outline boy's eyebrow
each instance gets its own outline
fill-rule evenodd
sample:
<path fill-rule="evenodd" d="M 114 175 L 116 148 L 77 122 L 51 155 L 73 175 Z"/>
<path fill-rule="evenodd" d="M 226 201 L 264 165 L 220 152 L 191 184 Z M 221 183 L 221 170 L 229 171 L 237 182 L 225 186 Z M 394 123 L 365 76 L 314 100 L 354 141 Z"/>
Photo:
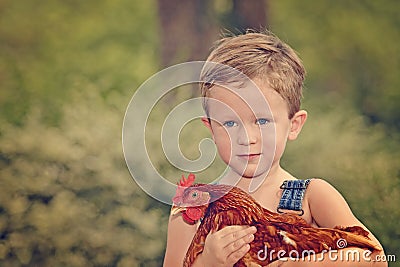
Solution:
<path fill-rule="evenodd" d="M 213 116 L 209 116 L 209 119 L 211 119 L 215 121 L 224 122 L 228 120 L 239 120 L 241 119 L 237 116 L 233 114 L 229 115 L 228 113 L 227 115 Z"/>
<path fill-rule="evenodd" d="M 271 118 L 272 120 L 273 116 L 273 115 L 271 111 L 267 110 L 264 111 L 254 112 L 255 117 L 260 118 L 260 117 Z"/>

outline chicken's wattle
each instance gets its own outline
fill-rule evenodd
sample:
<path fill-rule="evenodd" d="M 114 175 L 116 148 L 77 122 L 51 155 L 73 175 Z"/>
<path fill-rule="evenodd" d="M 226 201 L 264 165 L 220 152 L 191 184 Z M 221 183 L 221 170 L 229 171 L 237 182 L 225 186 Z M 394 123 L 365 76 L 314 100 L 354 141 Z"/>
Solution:
<path fill-rule="evenodd" d="M 200 208 L 194 207 L 189 207 L 191 208 L 187 208 L 185 212 L 182 213 L 182 217 L 186 223 L 193 224 L 197 223 L 197 222 L 202 216 L 202 211 Z"/>

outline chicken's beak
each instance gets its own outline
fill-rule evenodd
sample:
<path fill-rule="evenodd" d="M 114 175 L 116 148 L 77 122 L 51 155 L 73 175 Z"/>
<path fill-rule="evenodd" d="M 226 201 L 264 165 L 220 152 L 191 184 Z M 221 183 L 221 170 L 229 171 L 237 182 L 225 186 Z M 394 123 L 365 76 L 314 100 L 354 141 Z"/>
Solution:
<path fill-rule="evenodd" d="M 171 215 L 173 216 L 177 215 L 181 212 L 185 211 L 186 209 L 186 207 L 173 206 L 171 210 Z"/>

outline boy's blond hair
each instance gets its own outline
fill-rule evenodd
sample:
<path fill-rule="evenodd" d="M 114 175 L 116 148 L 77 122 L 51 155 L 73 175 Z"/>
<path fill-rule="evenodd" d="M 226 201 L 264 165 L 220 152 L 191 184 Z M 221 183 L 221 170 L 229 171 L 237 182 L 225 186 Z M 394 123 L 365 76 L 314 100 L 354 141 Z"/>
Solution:
<path fill-rule="evenodd" d="M 287 102 L 289 111 L 289 120 L 300 108 L 303 83 L 305 75 L 305 70 L 300 59 L 294 50 L 275 36 L 270 33 L 262 33 L 248 32 L 241 35 L 230 37 L 225 37 L 218 41 L 207 59 L 207 62 L 213 62 L 229 66 L 245 74 L 251 79 L 257 78 L 267 82 L 269 86 L 281 95 L 283 99 Z M 207 82 L 207 75 L 203 71 L 203 81 L 206 81 L 201 84 L 201 92 L 203 97 L 207 98 L 209 95 L 209 91 L 214 84 L 211 82 Z M 220 82 L 224 82 L 225 75 L 219 75 Z M 214 81 L 216 76 L 215 69 L 212 80 Z M 206 114 L 207 112 L 207 104 L 205 103 Z"/>

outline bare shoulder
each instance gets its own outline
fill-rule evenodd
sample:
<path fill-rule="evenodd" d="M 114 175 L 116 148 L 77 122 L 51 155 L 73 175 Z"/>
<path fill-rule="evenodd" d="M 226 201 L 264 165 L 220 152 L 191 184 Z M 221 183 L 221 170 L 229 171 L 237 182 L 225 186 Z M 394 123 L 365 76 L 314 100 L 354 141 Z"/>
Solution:
<path fill-rule="evenodd" d="M 328 182 L 327 181 L 320 178 L 313 178 L 310 183 L 308 187 L 308 191 L 309 196 L 314 197 L 318 197 L 326 194 L 327 193 L 333 194 L 333 196 L 340 197 L 342 197 L 340 193 Z"/>
<path fill-rule="evenodd" d="M 331 184 L 326 181 L 322 179 L 312 179 L 308 187 L 306 196 L 311 213 L 314 221 L 321 227 L 332 227 L 340 225 L 344 226 L 349 225 L 362 225 L 359 221 L 353 214 L 348 204 L 344 198 L 338 190 L 334 188 Z"/>

